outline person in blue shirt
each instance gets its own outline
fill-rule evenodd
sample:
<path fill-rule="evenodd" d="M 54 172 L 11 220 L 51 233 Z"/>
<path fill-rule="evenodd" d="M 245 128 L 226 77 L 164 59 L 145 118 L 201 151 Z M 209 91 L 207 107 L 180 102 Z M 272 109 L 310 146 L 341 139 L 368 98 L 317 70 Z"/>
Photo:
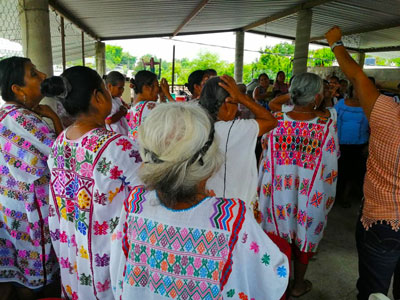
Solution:
<path fill-rule="evenodd" d="M 344 99 L 340 100 L 335 106 L 338 118 L 337 120 L 338 132 L 341 156 L 339 162 L 337 193 L 336 200 L 344 207 L 351 207 L 350 201 L 351 197 L 362 198 L 362 191 L 363 181 L 366 170 L 366 164 L 368 148 L 369 132 L 369 124 L 364 112 L 360 105 L 358 98 L 353 86 L 349 86 L 349 95 Z"/>

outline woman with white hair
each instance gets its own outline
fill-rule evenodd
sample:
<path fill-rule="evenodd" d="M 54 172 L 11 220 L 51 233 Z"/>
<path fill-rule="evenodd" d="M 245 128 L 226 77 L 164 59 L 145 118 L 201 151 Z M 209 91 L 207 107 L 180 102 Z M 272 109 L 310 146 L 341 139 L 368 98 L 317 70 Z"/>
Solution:
<path fill-rule="evenodd" d="M 220 167 L 222 158 L 214 137 L 214 128 L 206 112 L 198 105 L 194 103 L 159 104 L 139 128 L 140 151 L 144 162 L 138 174 L 145 186 L 136 186 L 125 203 L 119 224 L 112 238 L 111 263 L 112 283 L 115 299 L 217 299 L 233 297 L 263 299 L 279 299 L 285 291 L 287 284 L 288 261 L 258 225 L 241 200 L 209 197 L 205 189 L 206 180 Z"/>
<path fill-rule="evenodd" d="M 326 224 L 327 216 L 334 202 L 336 186 L 338 150 L 338 140 L 336 130 L 336 112 L 332 107 L 328 110 L 319 108 L 323 101 L 323 82 L 317 75 L 310 73 L 296 75 L 290 87 L 290 95 L 294 105 L 292 111 L 275 113 L 279 125 L 268 134 L 263 137 L 263 159 L 260 165 L 259 178 L 259 207 L 261 214 L 263 228 L 269 233 L 285 239 L 291 244 L 295 261 L 294 268 L 294 284 L 292 288 L 292 296 L 300 296 L 311 290 L 312 283 L 304 278 L 309 260 L 315 252 L 320 241 Z"/>

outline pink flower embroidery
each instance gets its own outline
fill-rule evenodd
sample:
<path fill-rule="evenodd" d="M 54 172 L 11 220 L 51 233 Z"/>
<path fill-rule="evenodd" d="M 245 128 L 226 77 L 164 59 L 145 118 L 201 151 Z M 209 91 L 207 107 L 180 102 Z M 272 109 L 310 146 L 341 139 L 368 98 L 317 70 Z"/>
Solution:
<path fill-rule="evenodd" d="M 93 175 L 93 166 L 91 164 L 84 162 L 81 166 L 81 172 L 82 176 L 88 177 L 92 177 Z"/>
<path fill-rule="evenodd" d="M 110 281 L 107 279 L 104 283 L 103 285 L 101 282 L 98 282 L 96 285 L 96 287 L 99 292 L 103 292 L 108 290 L 110 287 Z"/>
<path fill-rule="evenodd" d="M 94 230 L 95 231 L 94 234 L 97 235 L 105 235 L 107 234 L 108 226 L 107 222 L 105 221 L 101 224 L 98 223 L 98 221 L 95 221 Z"/>
<path fill-rule="evenodd" d="M 122 151 L 130 150 L 132 147 L 132 145 L 130 141 L 126 139 L 122 138 L 124 139 L 120 139 L 116 144 L 117 146 L 122 145 Z"/>
<path fill-rule="evenodd" d="M 83 148 L 78 148 L 76 152 L 76 158 L 78 162 L 80 162 L 84 160 L 85 158 L 85 152 Z"/>
<path fill-rule="evenodd" d="M 11 148 L 11 146 L 12 146 L 10 142 L 6 142 L 4 146 L 4 150 L 7 152 L 10 152 Z"/>
<path fill-rule="evenodd" d="M 118 169 L 118 167 L 117 166 L 113 167 L 110 171 L 111 175 L 110 178 L 113 179 L 117 179 L 122 175 L 123 171 Z"/>
<path fill-rule="evenodd" d="M 259 245 L 255 242 L 253 241 L 250 246 L 250 250 L 252 250 L 255 252 L 253 253 L 258 253 L 259 251 Z"/>

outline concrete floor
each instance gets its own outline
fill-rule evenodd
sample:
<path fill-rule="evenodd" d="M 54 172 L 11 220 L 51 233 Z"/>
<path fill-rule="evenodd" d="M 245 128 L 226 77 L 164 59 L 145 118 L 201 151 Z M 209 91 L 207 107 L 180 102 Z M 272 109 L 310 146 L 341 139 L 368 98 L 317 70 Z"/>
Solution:
<path fill-rule="evenodd" d="M 337 202 L 328 216 L 328 224 L 324 234 L 324 237 L 320 243 L 318 253 L 312 258 L 305 277 L 313 283 L 312 291 L 300 298 L 293 298 L 291 299 L 314 300 L 351 300 L 356 299 L 357 291 L 356 286 L 356 282 L 358 278 L 358 259 L 355 241 L 355 230 L 359 209 L 360 203 L 353 202 L 351 208 L 342 208 Z M 393 299 L 391 289 L 388 296 Z"/>

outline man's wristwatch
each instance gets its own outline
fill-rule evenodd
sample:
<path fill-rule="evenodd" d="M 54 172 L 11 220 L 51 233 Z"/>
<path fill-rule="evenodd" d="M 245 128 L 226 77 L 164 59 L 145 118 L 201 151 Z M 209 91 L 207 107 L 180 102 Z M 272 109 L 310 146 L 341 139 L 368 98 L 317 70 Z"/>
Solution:
<path fill-rule="evenodd" d="M 336 46 L 344 46 L 344 45 L 342 41 L 343 40 L 339 40 L 339 41 L 334 42 L 330 47 L 332 51 L 333 51 Z"/>

